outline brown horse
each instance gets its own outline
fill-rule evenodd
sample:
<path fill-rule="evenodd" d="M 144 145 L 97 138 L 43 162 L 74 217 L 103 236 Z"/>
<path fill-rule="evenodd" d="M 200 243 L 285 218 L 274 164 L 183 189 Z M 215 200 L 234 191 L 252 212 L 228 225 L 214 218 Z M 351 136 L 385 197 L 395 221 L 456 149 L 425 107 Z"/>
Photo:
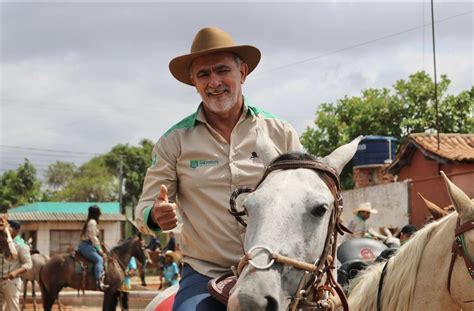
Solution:
<path fill-rule="evenodd" d="M 40 284 L 43 300 L 44 311 L 50 311 L 54 302 L 58 297 L 60 291 L 65 287 L 71 287 L 77 289 L 98 290 L 95 279 L 92 272 L 88 271 L 84 281 L 82 271 L 77 272 L 80 268 L 80 264 L 69 254 L 59 254 L 52 257 L 40 271 Z M 146 255 L 143 242 L 140 235 L 128 239 L 118 246 L 113 248 L 105 261 L 106 269 L 105 283 L 110 286 L 104 292 L 104 296 L 102 308 L 103 311 L 109 310 L 115 293 L 122 285 L 124 278 L 124 274 L 131 257 L 134 256 L 137 261 L 144 263 L 146 259 Z"/>

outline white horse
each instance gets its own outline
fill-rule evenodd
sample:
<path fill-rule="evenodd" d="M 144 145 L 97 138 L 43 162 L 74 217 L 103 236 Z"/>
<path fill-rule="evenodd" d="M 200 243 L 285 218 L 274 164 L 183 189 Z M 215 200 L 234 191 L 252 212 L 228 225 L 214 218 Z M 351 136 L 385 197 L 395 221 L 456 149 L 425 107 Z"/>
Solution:
<path fill-rule="evenodd" d="M 349 296 L 350 311 L 367 310 L 398 310 L 402 311 L 415 310 L 474 310 L 474 202 L 441 172 L 447 186 L 448 192 L 456 211 L 436 222 L 430 224 L 417 232 L 387 263 L 379 296 L 379 290 L 384 263 L 374 266 L 361 276 L 359 281 Z M 453 246 L 456 252 L 453 256 L 452 252 Z"/>
<path fill-rule="evenodd" d="M 289 164 L 295 159 L 311 163 L 311 156 L 303 154 L 294 154 L 282 155 L 272 162 L 269 167 L 276 165 L 277 169 L 269 172 L 259 186 L 243 200 L 243 205 L 248 215 L 248 222 L 244 246 L 245 255 L 237 268 L 240 275 L 229 299 L 228 310 L 271 310 L 296 309 L 307 295 L 315 295 L 320 298 L 319 293 L 303 291 L 308 283 L 322 284 L 325 279 L 315 281 L 311 278 L 321 278 L 323 273 L 317 273 L 318 269 L 330 270 L 324 263 L 326 258 L 334 264 L 335 259 L 327 255 L 335 251 L 335 244 L 332 249 L 324 246 L 331 246 L 337 234 L 333 232 L 335 222 L 339 224 L 340 219 L 336 216 L 339 209 L 339 192 L 335 193 L 333 185 L 329 182 L 335 175 L 339 175 L 343 168 L 353 156 L 361 137 L 348 144 L 340 147 L 328 156 L 320 160 L 320 164 L 334 170 L 334 175 L 324 171 L 298 165 L 298 160 L 293 167 L 286 167 L 279 169 L 278 163 Z M 272 147 L 262 150 L 257 138 L 257 153 L 266 165 L 277 155 Z M 328 292 L 318 287 L 317 291 L 321 290 L 327 299 Z"/>

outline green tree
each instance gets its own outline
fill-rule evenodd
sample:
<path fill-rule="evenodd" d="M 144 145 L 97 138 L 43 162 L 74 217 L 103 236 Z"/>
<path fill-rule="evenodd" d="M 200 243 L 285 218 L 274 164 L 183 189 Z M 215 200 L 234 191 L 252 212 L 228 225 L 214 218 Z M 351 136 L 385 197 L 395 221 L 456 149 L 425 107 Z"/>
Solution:
<path fill-rule="evenodd" d="M 57 161 L 54 163 L 49 165 L 45 173 L 45 180 L 46 184 L 56 190 L 60 190 L 67 186 L 73 177 L 77 169 L 76 165 L 71 162 Z"/>
<path fill-rule="evenodd" d="M 103 157 L 94 157 L 89 161 L 80 166 L 66 187 L 57 193 L 54 198 L 55 200 L 74 201 L 87 202 L 100 201 L 102 202 L 115 201 L 117 197 L 117 180 L 110 172 L 106 165 Z"/>
<path fill-rule="evenodd" d="M 348 142 L 360 135 L 376 135 L 393 136 L 401 142 L 408 134 L 416 132 L 423 132 L 436 129 L 436 113 L 434 97 L 434 83 L 426 72 L 421 71 L 409 76 L 408 80 L 400 80 L 396 82 L 392 89 L 364 89 L 361 96 L 348 97 L 338 100 L 334 103 L 323 103 L 318 107 L 313 127 L 308 127 L 301 137 L 302 144 L 308 152 L 320 156 L 326 155 L 339 146 Z M 472 133 L 474 129 L 474 87 L 455 96 L 446 94 L 451 81 L 443 74 L 437 88 L 440 132 L 453 133 Z M 343 172 L 341 179 L 345 188 L 350 188 L 352 183 L 350 174 L 352 170 L 350 164 Z"/>
<path fill-rule="evenodd" d="M 130 146 L 127 144 L 120 144 L 113 147 L 111 151 L 104 155 L 105 162 L 111 173 L 119 178 L 122 174 L 124 190 L 123 191 L 123 206 L 131 204 L 131 205 L 135 205 L 142 191 L 143 182 L 147 169 L 151 162 L 151 154 L 153 146 L 153 142 L 144 138 L 139 144 L 139 146 Z"/>
<path fill-rule="evenodd" d="M 24 204 L 33 202 L 41 199 L 41 183 L 36 176 L 36 169 L 27 158 L 25 159 L 23 164 L 20 165 L 17 170 L 8 170 L 0 177 L 0 210 L 4 213 L 8 209 Z"/>

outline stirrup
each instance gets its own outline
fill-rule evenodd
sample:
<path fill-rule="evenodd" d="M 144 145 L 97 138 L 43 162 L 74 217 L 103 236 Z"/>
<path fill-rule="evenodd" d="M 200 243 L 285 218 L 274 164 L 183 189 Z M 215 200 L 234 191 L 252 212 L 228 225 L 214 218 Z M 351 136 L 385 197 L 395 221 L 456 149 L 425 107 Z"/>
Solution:
<path fill-rule="evenodd" d="M 103 281 L 101 280 L 99 281 L 97 281 L 97 287 L 98 287 L 100 291 L 104 291 L 110 287 L 110 285 L 103 283 Z"/>

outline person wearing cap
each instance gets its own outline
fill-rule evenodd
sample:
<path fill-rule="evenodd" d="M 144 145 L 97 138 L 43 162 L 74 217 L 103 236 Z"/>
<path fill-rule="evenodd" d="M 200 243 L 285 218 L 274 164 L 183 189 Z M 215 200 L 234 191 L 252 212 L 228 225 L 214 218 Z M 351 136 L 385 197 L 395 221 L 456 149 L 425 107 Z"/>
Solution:
<path fill-rule="evenodd" d="M 417 230 L 416 227 L 410 224 L 406 224 L 401 230 L 397 237 L 399 238 L 401 246 L 402 245 L 403 245 L 415 234 Z"/>
<path fill-rule="evenodd" d="M 28 270 L 32 269 L 32 262 L 29 250 L 29 248 L 21 246 L 20 244 L 14 242 L 10 233 L 11 229 L 7 221 L 0 223 L 0 310 L 3 310 L 3 305 L 5 305 L 5 309 L 15 311 L 20 310 L 20 294 L 22 286 L 22 281 L 20 277 L 23 274 Z"/>
<path fill-rule="evenodd" d="M 23 247 L 25 247 L 29 250 L 30 250 L 30 246 L 26 243 L 19 233 L 20 233 L 21 227 L 21 223 L 18 221 L 12 220 L 8 220 L 10 228 L 11 228 L 11 236 L 16 244 L 18 244 Z"/>
<path fill-rule="evenodd" d="M 373 236 L 369 233 L 369 229 L 366 223 L 366 221 L 370 218 L 371 214 L 375 214 L 378 212 L 376 209 L 372 209 L 370 202 L 366 202 L 359 204 L 358 208 L 353 210 L 354 218 L 349 222 L 348 228 L 353 232 L 352 235 L 348 235 L 348 239 L 355 238 L 360 238 L 367 237 L 371 238 Z"/>
<path fill-rule="evenodd" d="M 135 209 L 135 218 L 143 232 L 154 233 L 175 228 L 178 222 L 176 211 L 178 206 L 182 222 L 180 241 L 184 264 L 180 287 L 175 300 L 173 310 L 194 310 L 199 305 L 200 310 L 225 310 L 226 307 L 210 296 L 207 290 L 208 281 L 230 271 L 231 266 L 236 266 L 244 252 L 243 246 L 245 230 L 228 211 L 230 194 L 240 186 L 255 186 L 262 177 L 264 168 L 261 160 L 256 152 L 257 131 L 270 138 L 274 148 L 281 154 L 301 150 L 298 134 L 288 123 L 252 105 L 247 97 L 243 96 L 242 87 L 250 73 L 255 69 L 261 58 L 261 53 L 256 47 L 249 45 L 237 45 L 228 33 L 216 27 L 207 27 L 198 31 L 191 46 L 191 53 L 171 59 L 169 68 L 173 76 L 179 81 L 196 89 L 202 100 L 195 113 L 177 123 L 162 135 L 154 147 L 152 154 L 152 164 L 147 171 L 140 200 Z"/>

